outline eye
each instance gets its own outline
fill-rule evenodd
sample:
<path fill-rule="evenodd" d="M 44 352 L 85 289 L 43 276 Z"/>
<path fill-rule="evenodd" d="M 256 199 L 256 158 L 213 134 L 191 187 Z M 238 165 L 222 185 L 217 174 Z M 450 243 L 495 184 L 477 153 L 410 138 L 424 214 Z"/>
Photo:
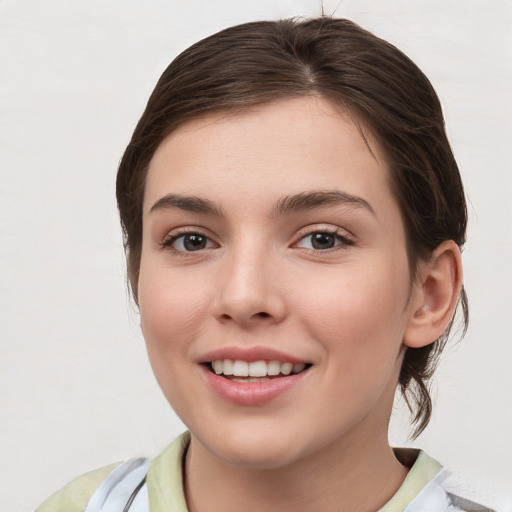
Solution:
<path fill-rule="evenodd" d="M 353 245 L 354 241 L 336 232 L 322 231 L 314 232 L 302 237 L 296 245 L 298 247 L 319 251 L 332 249 L 337 246 L 345 245 Z"/>
<path fill-rule="evenodd" d="M 169 236 L 162 244 L 165 247 L 180 252 L 193 252 L 214 247 L 215 245 L 208 237 L 202 234 L 190 232 L 191 233 L 183 233 Z"/>

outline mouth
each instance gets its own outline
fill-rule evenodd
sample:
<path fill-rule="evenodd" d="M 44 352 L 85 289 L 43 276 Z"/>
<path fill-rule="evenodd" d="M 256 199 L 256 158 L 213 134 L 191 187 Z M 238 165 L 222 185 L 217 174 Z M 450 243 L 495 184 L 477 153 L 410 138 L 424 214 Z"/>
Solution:
<path fill-rule="evenodd" d="M 258 383 L 281 378 L 302 373 L 308 370 L 313 365 L 310 363 L 302 363 L 282 362 L 275 360 L 266 361 L 266 360 L 251 361 L 224 359 L 218 359 L 204 363 L 204 364 L 210 372 L 233 382 L 250 383 Z"/>

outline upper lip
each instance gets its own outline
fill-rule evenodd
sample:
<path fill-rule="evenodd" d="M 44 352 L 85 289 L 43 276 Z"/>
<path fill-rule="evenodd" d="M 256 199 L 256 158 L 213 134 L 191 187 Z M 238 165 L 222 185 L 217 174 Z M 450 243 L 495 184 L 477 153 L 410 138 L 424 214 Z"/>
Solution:
<path fill-rule="evenodd" d="M 278 361 L 282 363 L 288 362 L 293 364 L 308 363 L 306 360 L 269 347 L 257 346 L 250 347 L 230 346 L 226 346 L 206 353 L 199 358 L 199 363 L 207 363 L 212 361 L 228 359 L 233 360 L 238 360 L 250 362 L 265 360 L 266 361 Z"/>

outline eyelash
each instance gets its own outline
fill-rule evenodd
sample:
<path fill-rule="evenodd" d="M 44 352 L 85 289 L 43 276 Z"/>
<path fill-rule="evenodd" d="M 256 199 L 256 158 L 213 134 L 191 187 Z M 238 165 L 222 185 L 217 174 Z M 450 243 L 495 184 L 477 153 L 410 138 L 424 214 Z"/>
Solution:
<path fill-rule="evenodd" d="M 337 244 L 332 247 L 324 249 L 302 248 L 302 249 L 316 253 L 324 253 L 346 248 L 347 246 L 351 246 L 355 244 L 355 241 L 344 234 L 340 234 L 340 231 L 332 228 L 321 228 L 317 229 L 309 230 L 305 232 L 300 234 L 300 239 L 294 244 L 296 245 L 309 237 L 311 237 L 314 235 L 327 235 L 334 238 Z"/>
<path fill-rule="evenodd" d="M 205 239 L 210 242 L 212 242 L 210 237 L 202 233 L 198 230 L 188 229 L 179 229 L 175 232 L 167 235 L 162 241 L 160 245 L 163 250 L 171 251 L 175 254 L 182 256 L 186 256 L 187 254 L 191 254 L 197 251 L 185 251 L 177 249 L 173 247 L 174 243 L 188 235 L 196 235 L 201 237 Z M 205 249 L 201 249 L 196 252 L 199 252 Z"/>
<path fill-rule="evenodd" d="M 337 244 L 332 247 L 324 249 L 319 249 L 302 247 L 304 250 L 316 253 L 324 253 L 345 248 L 354 245 L 355 241 L 345 235 L 340 234 L 339 230 L 324 228 L 299 233 L 300 239 L 293 244 L 296 245 L 302 241 L 314 235 L 327 235 L 331 237 L 334 237 Z M 211 243 L 214 243 L 211 238 L 197 230 L 180 229 L 174 233 L 167 235 L 160 244 L 162 249 L 173 252 L 175 254 L 182 256 L 205 250 L 207 248 L 199 249 L 196 251 L 186 251 L 174 248 L 173 246 L 178 240 L 183 238 L 188 235 L 196 235 L 205 239 Z"/>

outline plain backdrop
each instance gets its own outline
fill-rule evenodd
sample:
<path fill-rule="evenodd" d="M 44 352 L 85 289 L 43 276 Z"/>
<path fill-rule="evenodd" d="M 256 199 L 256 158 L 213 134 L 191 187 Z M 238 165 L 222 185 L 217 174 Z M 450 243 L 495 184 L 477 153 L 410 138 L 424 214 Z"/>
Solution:
<path fill-rule="evenodd" d="M 82 472 L 133 456 L 154 456 L 184 428 L 162 397 L 147 362 L 137 312 L 126 291 L 124 259 L 114 191 L 116 167 L 149 94 L 164 68 L 179 52 L 197 40 L 227 26 L 246 21 L 321 13 L 320 1 L 78 0 L 1 0 L 0 7 L 0 509 L 29 512 L 47 496 Z M 465 341 L 448 347 L 436 378 L 434 419 L 425 434 L 413 443 L 407 440 L 409 418 L 399 402 L 393 417 L 390 437 L 393 444 L 420 446 L 466 480 L 469 491 L 500 510 L 512 511 L 512 336 L 510 332 L 512 274 L 511 156 L 512 142 L 512 3 L 508 0 L 323 1 L 325 12 L 352 19 L 405 51 L 428 75 L 443 101 L 448 131 L 466 186 L 470 219 L 469 240 L 464 254 L 465 282 L 471 303 L 471 326 Z"/>

